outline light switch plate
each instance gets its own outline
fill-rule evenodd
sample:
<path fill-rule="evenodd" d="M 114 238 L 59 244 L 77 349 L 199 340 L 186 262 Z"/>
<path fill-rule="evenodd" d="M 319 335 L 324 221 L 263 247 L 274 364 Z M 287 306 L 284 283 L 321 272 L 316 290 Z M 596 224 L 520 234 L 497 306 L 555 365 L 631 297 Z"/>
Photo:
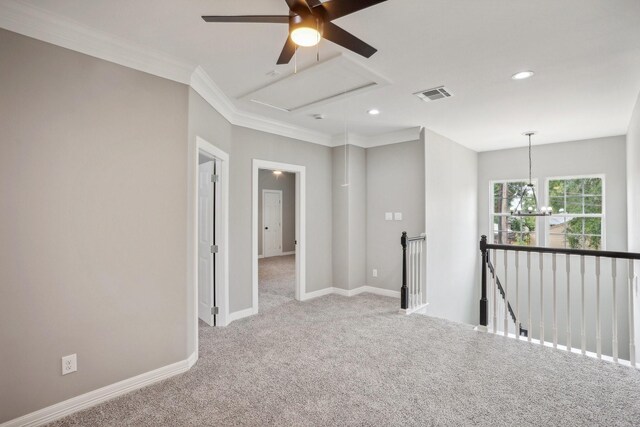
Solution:
<path fill-rule="evenodd" d="M 397 221 L 401 221 L 402 219 L 402 213 L 400 212 L 396 212 L 394 215 L 394 219 Z"/>
<path fill-rule="evenodd" d="M 385 215 L 385 220 L 389 221 L 392 220 L 393 220 L 393 213 L 391 212 L 386 212 Z"/>

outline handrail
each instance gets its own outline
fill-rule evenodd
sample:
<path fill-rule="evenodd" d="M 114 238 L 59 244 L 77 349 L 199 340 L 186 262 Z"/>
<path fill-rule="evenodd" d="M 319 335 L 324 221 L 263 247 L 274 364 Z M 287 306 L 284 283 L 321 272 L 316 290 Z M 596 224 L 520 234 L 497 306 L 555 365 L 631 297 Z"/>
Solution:
<path fill-rule="evenodd" d="M 573 255 L 623 259 L 640 260 L 640 253 L 612 251 L 587 250 L 581 249 L 566 249 L 542 247 L 496 244 L 486 243 L 485 245 L 486 249 L 504 250 L 522 252 L 545 253 Z"/>

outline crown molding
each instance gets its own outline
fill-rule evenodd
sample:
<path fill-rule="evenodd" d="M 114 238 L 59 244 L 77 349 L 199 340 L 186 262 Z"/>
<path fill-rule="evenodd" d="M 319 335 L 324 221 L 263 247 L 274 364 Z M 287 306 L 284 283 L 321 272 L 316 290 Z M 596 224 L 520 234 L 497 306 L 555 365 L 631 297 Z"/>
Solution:
<path fill-rule="evenodd" d="M 227 120 L 234 125 L 253 129 L 326 146 L 332 146 L 330 136 L 320 132 L 314 131 L 297 126 L 241 111 L 235 106 L 210 77 L 202 67 L 198 66 L 192 74 L 190 82 L 190 86 Z"/>
<path fill-rule="evenodd" d="M 401 129 L 401 130 L 369 137 L 353 133 L 348 133 L 346 143 L 350 145 L 357 146 L 365 149 L 369 148 L 406 142 L 413 141 L 420 139 L 420 133 L 423 127 L 409 127 L 411 128 Z M 345 144 L 345 134 L 335 134 L 331 140 L 331 147 L 337 147 Z"/>
<path fill-rule="evenodd" d="M 422 127 L 418 126 L 416 127 L 412 127 L 393 132 L 374 136 L 369 138 L 367 149 L 375 147 L 419 140 Z"/>
<path fill-rule="evenodd" d="M 1 28 L 120 65 L 190 86 L 231 124 L 330 147 L 344 145 L 344 135 L 331 135 L 243 111 L 237 108 L 233 103 L 215 83 L 201 66 L 189 63 L 165 53 L 136 44 L 126 39 L 102 32 L 36 6 L 14 0 L 1 0 L 0 5 L 0 28 Z M 418 134 L 414 135 L 416 127 L 373 137 L 349 134 L 349 143 L 364 148 L 368 148 L 418 139 Z"/>
<path fill-rule="evenodd" d="M 182 83 L 188 85 L 194 66 L 164 53 L 141 46 L 124 39 L 88 27 L 66 18 L 27 3 L 20 3 L 14 0 L 5 0 L 0 3 L 0 27 L 27 36 L 130 68 Z"/>

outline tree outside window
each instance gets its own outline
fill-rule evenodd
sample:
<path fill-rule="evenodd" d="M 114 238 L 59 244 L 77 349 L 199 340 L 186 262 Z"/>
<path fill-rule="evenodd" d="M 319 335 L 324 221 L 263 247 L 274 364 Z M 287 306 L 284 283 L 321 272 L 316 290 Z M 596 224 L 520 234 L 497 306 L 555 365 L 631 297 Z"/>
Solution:
<path fill-rule="evenodd" d="M 537 242 L 536 221 L 536 217 L 519 217 L 510 215 L 510 209 L 516 207 L 520 201 L 520 196 L 525 186 L 526 182 L 522 181 L 506 181 L 492 183 L 493 193 L 492 215 L 493 233 L 493 242 L 497 244 L 522 245 L 525 246 L 536 246 Z M 531 207 L 535 207 L 535 203 L 532 192 L 529 190 L 522 199 L 522 209 L 525 210 Z"/>
<path fill-rule="evenodd" d="M 548 185 L 549 205 L 553 208 L 555 215 L 549 218 L 547 225 L 549 240 L 547 246 L 561 248 L 601 250 L 602 246 L 604 212 L 603 205 L 603 177 L 579 177 L 566 179 L 562 178 L 556 178 L 549 180 Z"/>

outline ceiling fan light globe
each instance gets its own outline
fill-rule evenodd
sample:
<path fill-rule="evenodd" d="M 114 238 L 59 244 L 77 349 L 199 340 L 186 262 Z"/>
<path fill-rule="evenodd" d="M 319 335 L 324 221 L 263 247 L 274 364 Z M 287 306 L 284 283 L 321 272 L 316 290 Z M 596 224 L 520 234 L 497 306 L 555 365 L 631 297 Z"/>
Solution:
<path fill-rule="evenodd" d="M 304 47 L 309 47 L 317 45 L 320 42 L 321 36 L 319 32 L 316 29 L 307 27 L 298 27 L 292 31 L 290 36 L 292 40 L 296 45 Z"/>

